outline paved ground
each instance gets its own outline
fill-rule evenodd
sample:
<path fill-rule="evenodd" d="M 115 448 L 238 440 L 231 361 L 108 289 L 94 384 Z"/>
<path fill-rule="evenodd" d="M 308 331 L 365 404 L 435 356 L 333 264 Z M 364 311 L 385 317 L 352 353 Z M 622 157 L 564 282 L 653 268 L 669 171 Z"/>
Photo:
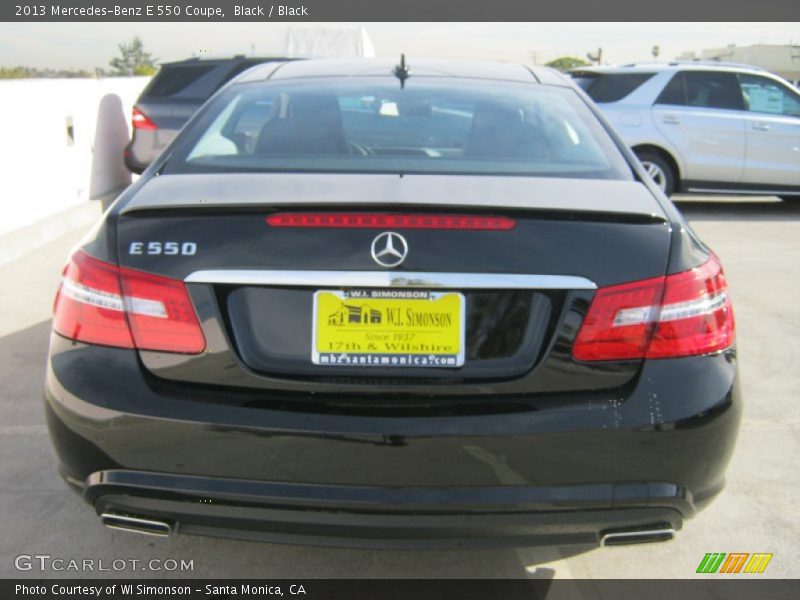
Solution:
<path fill-rule="evenodd" d="M 771 552 L 775 555 L 765 574 L 776 577 L 800 577 L 800 519 L 796 518 L 800 483 L 796 462 L 800 447 L 800 206 L 768 202 L 686 202 L 680 204 L 701 236 L 714 247 L 726 266 L 737 314 L 743 389 L 746 401 L 744 422 L 725 491 L 709 509 L 692 520 L 672 543 L 601 549 L 568 547 L 485 551 L 382 552 L 307 548 L 179 536 L 162 542 L 103 529 L 89 508 L 63 486 L 54 469 L 55 460 L 43 421 L 40 399 L 52 301 L 63 259 L 83 232 L 75 232 L 0 268 L 0 451 L 0 577 L 65 575 L 54 571 L 16 571 L 13 558 L 22 554 L 44 554 L 69 559 L 132 559 L 169 558 L 194 560 L 194 577 L 301 577 L 691 577 L 705 552 Z M 98 574 L 69 572 L 72 577 Z M 117 575 L 131 576 L 130 569 Z"/>

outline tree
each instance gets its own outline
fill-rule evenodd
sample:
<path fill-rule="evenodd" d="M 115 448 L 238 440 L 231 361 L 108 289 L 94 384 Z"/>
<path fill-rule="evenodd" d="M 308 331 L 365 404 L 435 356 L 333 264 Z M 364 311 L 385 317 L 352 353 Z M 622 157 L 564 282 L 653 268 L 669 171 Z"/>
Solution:
<path fill-rule="evenodd" d="M 48 68 L 42 69 L 34 67 L 17 66 L 15 67 L 0 67 L 0 79 L 19 79 L 42 78 L 89 78 L 94 75 L 85 69 L 60 69 Z"/>
<path fill-rule="evenodd" d="M 544 65 L 562 71 L 567 71 L 575 68 L 589 65 L 590 63 L 576 57 L 564 56 L 566 57 L 560 57 L 549 62 Z"/>
<path fill-rule="evenodd" d="M 129 44 L 121 43 L 118 45 L 120 56 L 112 59 L 109 63 L 113 70 L 113 75 L 118 76 L 145 75 L 151 75 L 155 73 L 156 69 L 155 58 L 152 57 L 151 53 L 145 51 L 143 43 L 137 35 Z"/>
<path fill-rule="evenodd" d="M 0 68 L 0 79 L 19 79 L 36 77 L 34 69 L 21 66 L 15 67 L 4 67 Z"/>

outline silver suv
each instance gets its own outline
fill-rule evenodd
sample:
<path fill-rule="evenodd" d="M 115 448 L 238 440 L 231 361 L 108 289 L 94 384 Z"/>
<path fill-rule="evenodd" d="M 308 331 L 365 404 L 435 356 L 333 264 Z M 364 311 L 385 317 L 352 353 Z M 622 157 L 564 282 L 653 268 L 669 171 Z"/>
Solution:
<path fill-rule="evenodd" d="M 620 67 L 588 67 L 572 71 L 573 78 L 598 105 L 625 142 L 632 148 L 654 180 L 665 193 L 682 192 L 757 194 L 774 194 L 782 197 L 800 199 L 800 91 L 782 78 L 755 67 L 720 63 L 636 63 Z"/>

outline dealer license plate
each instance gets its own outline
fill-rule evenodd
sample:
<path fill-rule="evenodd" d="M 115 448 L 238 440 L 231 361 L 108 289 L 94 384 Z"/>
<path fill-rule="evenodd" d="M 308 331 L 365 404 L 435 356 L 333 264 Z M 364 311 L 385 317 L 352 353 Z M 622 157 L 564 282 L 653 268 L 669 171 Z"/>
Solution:
<path fill-rule="evenodd" d="M 449 368 L 461 367 L 464 363 L 465 300 L 462 293 L 383 289 L 377 290 L 317 291 L 314 296 L 313 319 L 312 360 L 313 364 L 329 366 Z"/>

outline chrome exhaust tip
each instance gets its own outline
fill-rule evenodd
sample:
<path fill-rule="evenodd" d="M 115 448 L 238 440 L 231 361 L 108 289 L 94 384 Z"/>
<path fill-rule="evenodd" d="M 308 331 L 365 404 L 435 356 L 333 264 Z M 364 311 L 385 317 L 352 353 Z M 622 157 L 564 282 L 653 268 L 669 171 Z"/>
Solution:
<path fill-rule="evenodd" d="M 102 524 L 111 529 L 119 530 L 151 536 L 160 537 L 168 537 L 172 534 L 174 529 L 173 524 L 167 521 L 106 512 L 100 515 Z"/>
<path fill-rule="evenodd" d="M 637 529 L 610 531 L 601 533 L 600 540 L 601 546 L 609 546 L 653 542 L 669 541 L 675 537 L 675 529 L 669 526 L 660 526 L 647 529 Z"/>

